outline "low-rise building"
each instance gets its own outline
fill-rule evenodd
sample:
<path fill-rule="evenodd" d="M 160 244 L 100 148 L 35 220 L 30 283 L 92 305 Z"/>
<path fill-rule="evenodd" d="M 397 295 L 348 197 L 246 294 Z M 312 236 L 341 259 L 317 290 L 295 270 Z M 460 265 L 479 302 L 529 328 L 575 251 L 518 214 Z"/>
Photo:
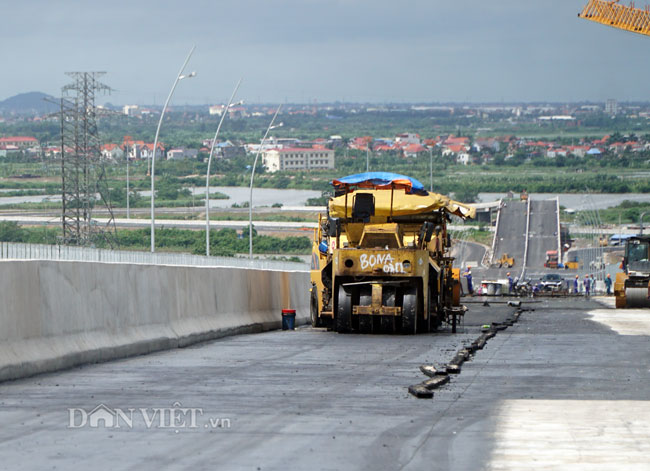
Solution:
<path fill-rule="evenodd" d="M 110 143 L 101 146 L 101 154 L 104 159 L 116 161 L 124 159 L 124 151 L 119 145 Z"/>
<path fill-rule="evenodd" d="M 569 152 L 570 153 L 577 157 L 582 158 L 584 157 L 589 149 L 589 147 L 587 146 L 570 146 L 567 148 Z"/>
<path fill-rule="evenodd" d="M 12 146 L 6 145 L 1 145 L 0 148 L 0 157 L 6 158 L 9 155 L 14 154 L 19 152 L 19 150 L 16 146 L 10 145 Z"/>
<path fill-rule="evenodd" d="M 419 144 L 408 144 L 410 145 L 406 145 L 403 149 L 403 152 L 405 157 L 416 157 L 421 153 L 427 152 L 427 148 Z"/>
<path fill-rule="evenodd" d="M 263 153 L 263 164 L 268 172 L 272 172 L 288 170 L 310 170 L 335 169 L 335 151 L 323 147 L 301 148 L 289 148 L 273 149 L 268 150 Z"/>
<path fill-rule="evenodd" d="M 421 144 L 420 135 L 415 133 L 400 133 L 395 138 L 395 142 L 405 145 L 415 144 L 420 145 Z"/>
<path fill-rule="evenodd" d="M 456 160 L 458 164 L 467 165 L 471 162 L 471 156 L 469 153 L 465 152 L 459 152 L 456 156 Z"/>
<path fill-rule="evenodd" d="M 122 147 L 127 153 L 130 160 L 147 159 L 151 157 L 153 153 L 153 143 L 146 143 L 140 140 L 135 140 L 130 136 L 124 136 Z M 164 145 L 158 141 L 156 155 L 160 156 L 164 155 Z"/>
<path fill-rule="evenodd" d="M 546 157 L 549 158 L 554 158 L 562 156 L 562 157 L 566 157 L 568 153 L 566 149 L 562 148 L 551 148 L 546 151 Z"/>
<path fill-rule="evenodd" d="M 455 144 L 453 145 L 445 145 L 443 148 L 442 154 L 443 156 L 458 155 L 461 153 L 466 152 L 470 149 L 467 145 L 459 144 Z"/>
<path fill-rule="evenodd" d="M 244 107 L 240 106 L 231 106 L 228 110 L 228 117 L 231 119 L 244 118 L 249 116 L 249 114 Z M 214 115 L 221 116 L 226 109 L 226 105 L 211 105 L 208 111 L 210 115 Z"/>
<path fill-rule="evenodd" d="M 35 137 L 25 136 L 9 136 L 0 138 L 0 146 L 14 146 L 21 150 L 30 148 L 39 147 L 39 142 Z"/>
<path fill-rule="evenodd" d="M 123 106 L 123 114 L 127 116 L 137 116 L 140 114 L 140 110 L 138 105 L 127 105 Z"/>
<path fill-rule="evenodd" d="M 182 148 L 173 148 L 167 151 L 167 160 L 183 160 L 193 158 L 197 158 L 198 153 L 198 149 L 189 149 L 180 147 Z"/>

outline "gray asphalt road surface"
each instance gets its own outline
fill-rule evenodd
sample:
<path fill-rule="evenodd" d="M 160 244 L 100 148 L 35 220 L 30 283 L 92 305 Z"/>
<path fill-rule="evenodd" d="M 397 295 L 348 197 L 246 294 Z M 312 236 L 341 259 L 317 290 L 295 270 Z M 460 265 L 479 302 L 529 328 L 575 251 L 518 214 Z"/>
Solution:
<path fill-rule="evenodd" d="M 509 316 L 511 309 L 495 300 L 490 308 L 474 303 L 460 335 L 442 333 L 412 337 L 345 335 L 308 328 L 234 337 L 186 348 L 50 374 L 0 385 L 0 469 L 110 469 L 347 470 L 590 469 L 592 463 L 603 469 L 646 469 L 650 458 L 650 352 L 647 348 L 650 324 L 644 312 L 618 312 L 582 298 L 565 299 L 542 299 L 521 315 L 518 323 L 499 333 L 449 383 L 436 392 L 433 400 L 416 399 L 407 393 L 407 386 L 425 379 L 417 368 L 423 363 L 447 362 L 461 346 L 475 338 L 481 324 Z M 69 407 L 90 411 L 102 403 L 113 410 L 169 408 L 178 407 L 201 409 L 196 428 L 147 426 L 145 420 L 134 420 L 133 427 L 81 426 L 69 429 Z"/>
<path fill-rule="evenodd" d="M 527 269 L 536 270 L 542 268 L 546 260 L 546 252 L 550 250 L 558 250 L 558 230 L 556 204 L 556 200 L 550 200 L 546 201 L 531 201 L 530 213 L 529 243 L 527 261 Z"/>

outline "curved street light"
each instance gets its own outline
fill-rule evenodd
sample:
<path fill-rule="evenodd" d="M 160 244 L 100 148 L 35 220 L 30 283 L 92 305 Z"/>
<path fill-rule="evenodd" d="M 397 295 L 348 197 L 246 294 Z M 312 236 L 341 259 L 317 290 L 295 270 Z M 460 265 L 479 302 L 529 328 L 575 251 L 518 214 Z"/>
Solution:
<path fill-rule="evenodd" d="M 206 256 L 210 256 L 210 229 L 209 206 L 209 184 L 211 163 L 219 132 L 227 114 L 228 114 L 230 107 L 237 106 L 243 104 L 243 100 L 236 103 L 231 103 L 235 96 L 242 81 L 241 78 L 237 83 L 235 88 L 223 112 L 213 139 L 209 156 L 208 161 L 206 177 L 205 207 L 206 219 Z"/>
<path fill-rule="evenodd" d="M 193 72 L 183 76 L 183 72 L 196 46 L 193 46 L 190 51 L 185 60 L 175 80 L 163 107 L 155 135 L 153 152 L 151 160 L 151 212 L 150 216 L 151 224 L 151 232 L 150 236 L 151 244 L 151 253 L 155 252 L 155 211 L 154 207 L 155 197 L 155 160 L 159 133 L 166 109 L 171 98 L 179 81 L 186 78 L 191 78 L 195 76 L 197 72 Z"/>
<path fill-rule="evenodd" d="M 258 149 L 255 157 L 252 169 L 250 185 L 249 206 L 249 259 L 252 259 L 253 249 L 252 221 L 253 191 L 253 183 L 256 165 L 259 155 L 270 130 L 283 126 L 283 122 L 275 126 L 273 124 L 278 114 L 281 109 L 282 105 L 280 104 L 277 109 L 266 131 Z"/>

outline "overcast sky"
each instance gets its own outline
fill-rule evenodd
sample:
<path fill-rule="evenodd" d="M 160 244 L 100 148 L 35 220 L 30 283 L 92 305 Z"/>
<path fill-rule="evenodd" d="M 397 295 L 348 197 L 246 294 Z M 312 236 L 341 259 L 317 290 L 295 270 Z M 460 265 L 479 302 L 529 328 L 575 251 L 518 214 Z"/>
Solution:
<path fill-rule="evenodd" d="M 0 82 L 0 100 L 26 91 L 42 91 L 57 96 L 67 81 L 64 71 L 106 71 L 105 82 L 116 91 L 104 100 L 117 104 L 163 102 L 191 45 L 197 46 L 187 69 L 197 71 L 197 77 L 180 83 L 173 100 L 179 104 L 219 103 L 226 100 L 239 77 L 244 77 L 239 96 L 249 102 L 353 101 L 358 102 L 507 102 L 518 101 L 647 100 L 650 96 L 650 38 L 609 28 L 576 17 L 587 0 L 182 0 L 111 0 L 107 1 L 35 0 L 0 0 L 2 21 L 0 29 L 0 61 L 3 73 Z"/>

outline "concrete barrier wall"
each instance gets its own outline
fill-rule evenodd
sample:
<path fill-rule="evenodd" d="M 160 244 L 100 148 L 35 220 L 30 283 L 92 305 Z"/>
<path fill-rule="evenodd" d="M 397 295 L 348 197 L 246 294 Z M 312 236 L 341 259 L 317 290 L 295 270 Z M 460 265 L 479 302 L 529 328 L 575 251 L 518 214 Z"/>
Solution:
<path fill-rule="evenodd" d="M 103 361 L 165 349 L 185 346 L 197 342 L 239 333 L 263 331 L 280 327 L 282 308 L 297 309 L 297 323 L 307 322 L 309 315 L 309 274 L 305 272 L 287 272 L 247 269 L 50 261 L 1 261 L 0 269 L 0 381 L 71 367 L 79 364 Z"/>

